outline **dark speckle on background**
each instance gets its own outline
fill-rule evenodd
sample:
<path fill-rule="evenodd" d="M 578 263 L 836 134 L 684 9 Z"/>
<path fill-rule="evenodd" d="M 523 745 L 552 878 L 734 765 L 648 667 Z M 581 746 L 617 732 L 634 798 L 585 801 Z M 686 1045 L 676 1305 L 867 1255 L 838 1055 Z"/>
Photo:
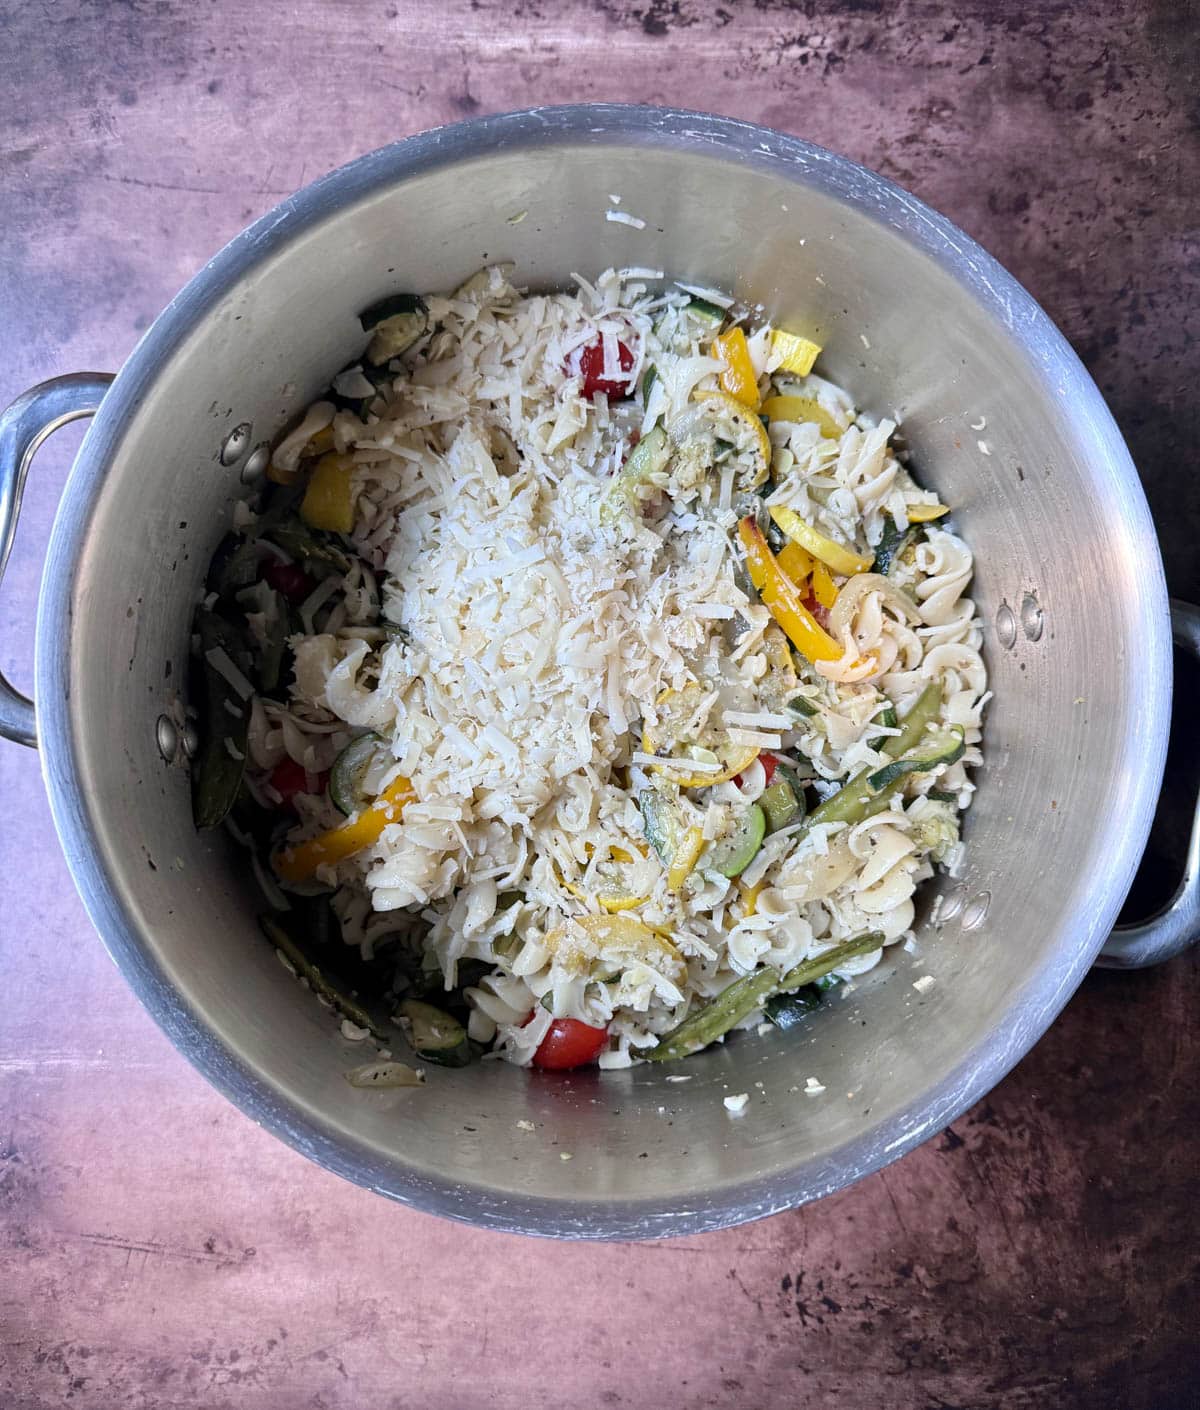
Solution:
<path fill-rule="evenodd" d="M 211 1091 L 153 1027 L 107 959 L 66 876 L 33 753 L 0 746 L 0 857 L 7 880 L 0 918 L 6 989 L 0 1030 L 1 1404 L 14 1410 L 361 1410 L 361 1406 L 541 1410 L 541 1406 L 892 1410 L 1188 1410 L 1200 1385 L 1200 1249 L 1194 1233 L 1200 1134 L 1200 1039 L 1194 955 L 1149 974 L 1094 973 L 1045 1038 L 988 1099 L 895 1166 L 811 1207 L 717 1235 L 633 1246 L 557 1246 L 454 1227 L 388 1204 L 307 1164 Z M 1031 290 L 1081 353 L 1125 432 L 1157 519 L 1172 591 L 1200 602 L 1200 82 L 1200 22 L 1191 0 L 933 4 L 922 0 L 413 0 L 349 5 L 288 0 L 63 0 L 6 7 L 0 111 L 2 398 L 57 372 L 118 367 L 152 317 L 225 241 L 296 188 L 369 148 L 465 116 L 552 102 L 615 99 L 707 109 L 776 126 L 841 151 L 905 185 L 974 235 Z M 0 669 L 26 682 L 40 556 L 73 443 L 68 431 L 39 456 L 0 605 Z M 1160 816 L 1157 869 L 1133 900 L 1151 907 L 1181 859 L 1196 764 L 1195 746 L 1171 755 L 1178 788 Z"/>

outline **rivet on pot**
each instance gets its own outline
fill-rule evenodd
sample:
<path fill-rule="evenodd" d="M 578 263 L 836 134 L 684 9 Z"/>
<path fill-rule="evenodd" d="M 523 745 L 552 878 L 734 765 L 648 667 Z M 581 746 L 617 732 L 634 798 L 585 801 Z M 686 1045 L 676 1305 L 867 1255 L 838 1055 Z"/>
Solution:
<path fill-rule="evenodd" d="M 1026 593 L 1021 605 L 1020 614 L 1021 625 L 1027 639 L 1031 642 L 1037 642 L 1042 635 L 1044 627 L 1044 612 L 1037 599 L 1036 592 Z"/>
<path fill-rule="evenodd" d="M 955 887 L 939 896 L 936 900 L 934 913 L 932 918 L 935 924 L 940 926 L 954 919 L 963 908 L 966 892 L 960 887 Z"/>
<path fill-rule="evenodd" d="M 180 737 L 184 754 L 190 759 L 196 755 L 199 747 L 199 740 L 196 728 L 190 723 L 186 723 L 182 731 Z"/>
<path fill-rule="evenodd" d="M 220 449 L 219 458 L 222 465 L 230 466 L 236 463 L 245 453 L 250 443 L 252 432 L 252 425 L 248 422 L 243 422 L 233 428 L 225 438 Z"/>
<path fill-rule="evenodd" d="M 270 453 L 269 442 L 260 442 L 250 454 L 242 468 L 240 477 L 243 484 L 250 484 L 260 479 L 265 472 L 269 463 Z"/>
<path fill-rule="evenodd" d="M 969 901 L 963 909 L 961 923 L 961 928 L 966 931 L 974 930 L 982 924 L 986 917 L 990 904 L 991 899 L 990 892 L 984 890 Z"/>
<path fill-rule="evenodd" d="M 1006 650 L 1011 650 L 1015 644 L 1017 636 L 1017 621 L 1012 609 L 1005 599 L 996 613 L 995 622 L 997 636 L 1000 643 Z"/>
<path fill-rule="evenodd" d="M 159 716 L 156 725 L 156 740 L 159 751 L 164 760 L 169 763 L 174 760 L 179 743 L 179 733 L 175 724 L 166 714 Z"/>

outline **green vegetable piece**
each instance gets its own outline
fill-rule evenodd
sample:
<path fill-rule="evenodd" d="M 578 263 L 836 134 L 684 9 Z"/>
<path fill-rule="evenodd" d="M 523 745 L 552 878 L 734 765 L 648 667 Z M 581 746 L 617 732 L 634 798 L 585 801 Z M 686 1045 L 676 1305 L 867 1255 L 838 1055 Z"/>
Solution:
<path fill-rule="evenodd" d="M 890 757 L 894 758 L 906 753 L 920 742 L 930 722 L 937 716 L 942 704 L 941 685 L 935 682 L 927 686 L 918 697 L 901 724 L 901 734 L 890 738 L 886 751 Z"/>
<path fill-rule="evenodd" d="M 262 646 L 259 659 L 259 687 L 266 694 L 277 689 L 280 682 L 283 661 L 289 629 L 289 620 L 286 602 L 283 595 L 263 584 L 262 591 L 265 625 L 265 640 Z"/>
<path fill-rule="evenodd" d="M 664 865 L 669 867 L 677 851 L 681 834 L 681 827 L 678 809 L 672 800 L 657 789 L 651 787 L 643 790 L 638 796 L 638 803 L 642 816 L 645 835 Z"/>
<path fill-rule="evenodd" d="M 268 940 L 289 962 L 299 977 L 306 981 L 314 994 L 330 1003 L 342 1016 L 359 1027 L 367 1029 L 378 1039 L 386 1041 L 389 1036 L 383 1027 L 358 1003 L 340 990 L 325 977 L 320 967 L 307 958 L 300 947 L 279 922 L 273 916 L 263 915 L 259 917 L 260 927 Z"/>
<path fill-rule="evenodd" d="M 949 804 L 957 808 L 958 798 L 958 792 L 935 789 L 930 789 L 925 796 L 931 801 L 941 803 Z"/>
<path fill-rule="evenodd" d="M 331 769 L 329 783 L 329 797 L 339 811 L 348 816 L 357 813 L 371 799 L 364 793 L 363 780 L 383 741 L 379 734 L 370 731 L 351 740 L 336 757 Z"/>
<path fill-rule="evenodd" d="M 813 986 L 820 994 L 824 994 L 842 985 L 845 981 L 842 977 L 836 974 L 830 973 L 814 981 Z"/>
<path fill-rule="evenodd" d="M 722 325 L 726 317 L 726 311 L 707 300 L 693 296 L 686 305 L 686 309 L 689 315 L 714 330 Z"/>
<path fill-rule="evenodd" d="M 628 491 L 648 482 L 654 475 L 664 470 L 670 457 L 670 446 L 665 429 L 660 425 L 656 425 L 642 438 L 630 454 L 620 473 L 619 480 Z"/>
<path fill-rule="evenodd" d="M 806 1021 L 810 1013 L 821 1005 L 821 994 L 816 985 L 810 985 L 791 993 L 772 994 L 763 1005 L 765 1017 L 777 1027 L 785 1031 L 796 1027 Z"/>
<path fill-rule="evenodd" d="M 404 999 L 399 1006 L 398 1012 L 405 1025 L 407 1037 L 414 1051 L 420 1058 L 442 1066 L 461 1067 L 470 1063 L 473 1055 L 464 1026 L 443 1010 L 419 999 Z"/>
<path fill-rule="evenodd" d="M 192 774 L 194 822 L 201 829 L 216 827 L 225 818 L 237 799 L 244 773 L 251 702 L 243 698 L 226 677 L 209 659 L 208 653 L 222 651 L 240 669 L 239 657 L 248 666 L 243 640 L 235 628 L 216 614 L 202 610 L 197 612 L 195 625 L 200 639 L 200 665 L 204 685 L 202 699 L 200 750 Z"/>
<path fill-rule="evenodd" d="M 258 575 L 259 560 L 261 551 L 256 540 L 243 538 L 234 532 L 224 538 L 213 556 L 207 578 L 207 587 L 225 600 L 233 599 L 237 593 L 253 585 Z"/>
<path fill-rule="evenodd" d="M 734 981 L 704 1007 L 691 1015 L 661 1039 L 657 1047 L 645 1054 L 650 1061 L 670 1061 L 689 1056 L 714 1042 L 760 1007 L 773 994 L 793 991 L 818 980 L 855 956 L 880 948 L 885 940 L 882 932 L 869 932 L 844 942 L 820 956 L 802 962 L 782 976 L 770 969 L 762 970 Z"/>
<path fill-rule="evenodd" d="M 368 362 L 375 364 L 383 364 L 407 350 L 424 334 L 428 325 L 428 309 L 423 299 L 413 294 L 396 294 L 378 301 L 359 314 L 359 321 L 365 331 L 374 333 L 365 355 Z"/>
<path fill-rule="evenodd" d="M 346 553 L 323 537 L 319 537 L 297 517 L 288 517 L 282 521 L 264 528 L 263 535 L 299 563 L 310 576 L 323 579 L 332 573 L 343 574 L 349 570 L 350 560 Z"/>
<path fill-rule="evenodd" d="M 911 753 L 886 765 L 868 776 L 867 783 L 872 789 L 882 789 L 910 773 L 928 772 L 937 766 L 951 764 L 961 758 L 965 748 L 963 727 L 954 724 L 936 736 L 925 740 Z"/>
<path fill-rule="evenodd" d="M 806 829 L 818 823 L 844 822 L 851 826 L 884 810 L 903 783 L 907 769 L 891 777 L 874 789 L 870 779 L 879 777 L 886 770 L 880 770 L 872 775 L 864 768 L 849 779 L 838 792 L 819 805 L 806 819 Z M 908 752 L 920 743 L 928 725 L 940 709 L 942 700 L 940 684 L 932 683 L 921 693 L 902 723 L 900 736 L 889 737 L 885 753 L 893 759 Z"/>
<path fill-rule="evenodd" d="M 788 703 L 788 708 L 806 717 L 810 718 L 819 714 L 819 707 L 805 696 L 797 696 Z"/>
<path fill-rule="evenodd" d="M 927 803 L 920 811 L 920 816 L 913 819 L 913 836 L 919 847 L 929 852 L 937 863 L 943 861 L 949 850 L 959 839 L 959 821 L 955 802 L 933 800 L 932 791 L 926 795 Z"/>
<path fill-rule="evenodd" d="M 759 797 L 759 804 L 766 816 L 768 832 L 774 833 L 794 822 L 803 812 L 803 803 L 787 779 L 778 777 Z"/>
<path fill-rule="evenodd" d="M 917 542 L 920 532 L 920 526 L 910 524 L 901 529 L 890 516 L 876 551 L 874 563 L 871 571 L 886 576 L 890 575 L 891 569 L 900 559 L 905 550 Z"/>
<path fill-rule="evenodd" d="M 896 728 L 898 724 L 898 717 L 894 707 L 889 703 L 880 713 L 878 717 L 878 723 L 887 728 Z M 886 745 L 888 740 L 895 736 L 881 735 L 870 741 L 870 748 L 881 751 Z"/>
<path fill-rule="evenodd" d="M 648 364 L 643 375 L 641 393 L 643 406 L 648 405 L 652 389 L 658 377 L 656 365 Z"/>
<path fill-rule="evenodd" d="M 751 805 L 736 821 L 733 831 L 712 843 L 702 864 L 731 879 L 741 874 L 760 850 L 766 831 L 766 815 L 763 808 L 756 803 Z"/>

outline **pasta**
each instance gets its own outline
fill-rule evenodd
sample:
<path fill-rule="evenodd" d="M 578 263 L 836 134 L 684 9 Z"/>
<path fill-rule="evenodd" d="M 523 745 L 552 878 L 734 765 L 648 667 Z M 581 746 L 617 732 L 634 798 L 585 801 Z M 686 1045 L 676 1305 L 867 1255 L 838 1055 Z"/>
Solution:
<path fill-rule="evenodd" d="M 328 907 L 348 953 L 375 976 L 383 1003 L 444 1005 L 459 1055 L 483 1049 L 516 1064 L 621 1066 L 682 1051 L 761 1021 L 764 1001 L 816 960 L 827 985 L 863 972 L 912 935 L 915 890 L 937 867 L 961 861 L 958 818 L 972 796 L 988 687 L 970 584 L 973 556 L 893 447 L 894 422 L 864 414 L 776 329 L 683 290 L 610 270 L 571 294 L 524 295 L 493 267 L 449 295 L 389 300 L 365 355 L 275 448 L 273 498 L 240 513 L 226 563 L 249 552 L 255 577 L 215 587 L 197 636 L 236 649 L 256 688 L 242 722 L 209 730 L 249 756 L 234 785 L 224 759 L 197 775 L 197 818 L 213 821 L 215 778 L 240 838 L 265 835 L 283 894 Z M 759 1001 L 742 1013 L 740 980 Z"/>

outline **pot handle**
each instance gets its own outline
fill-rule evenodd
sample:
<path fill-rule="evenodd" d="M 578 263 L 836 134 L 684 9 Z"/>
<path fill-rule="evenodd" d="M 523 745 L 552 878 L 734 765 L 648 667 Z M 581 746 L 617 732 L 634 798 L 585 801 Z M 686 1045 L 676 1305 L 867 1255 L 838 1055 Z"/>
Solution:
<path fill-rule="evenodd" d="M 103 373 L 75 373 L 39 383 L 16 399 L 0 416 L 0 583 L 2 581 L 14 541 L 27 474 L 36 452 L 53 432 L 72 421 L 95 413 L 114 375 Z M 0 736 L 32 747 L 36 745 L 36 723 L 34 702 L 13 687 L 0 672 Z"/>
<path fill-rule="evenodd" d="M 1183 877 L 1174 895 L 1163 909 L 1144 922 L 1115 927 L 1096 962 L 1099 967 L 1123 969 L 1140 968 L 1160 963 L 1179 954 L 1200 938 L 1200 800 L 1198 796 Z M 1173 599 L 1171 604 L 1172 630 L 1175 643 L 1200 660 L 1200 608 Z"/>

